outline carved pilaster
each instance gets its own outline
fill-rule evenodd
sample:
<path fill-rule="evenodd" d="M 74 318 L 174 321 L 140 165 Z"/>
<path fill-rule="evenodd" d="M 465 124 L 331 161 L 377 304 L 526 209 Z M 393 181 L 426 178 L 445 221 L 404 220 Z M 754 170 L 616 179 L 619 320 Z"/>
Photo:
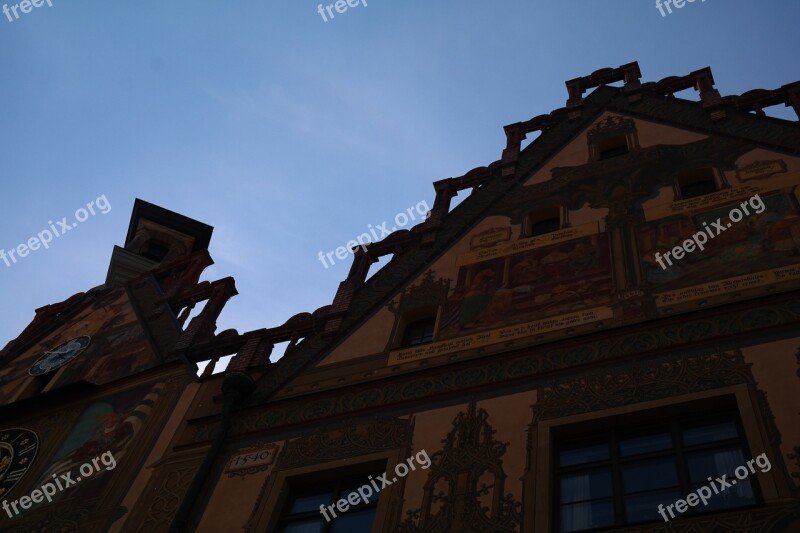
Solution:
<path fill-rule="evenodd" d="M 506 452 L 509 443 L 500 442 L 494 437 L 495 431 L 488 422 L 489 414 L 472 401 L 465 412 L 459 413 L 453 421 L 453 428 L 442 441 L 443 449 L 433 454 L 420 509 L 409 511 L 406 518 L 395 531 L 399 533 L 432 533 L 456 531 L 464 533 L 480 533 L 488 531 L 499 533 L 518 532 L 521 520 L 519 502 L 505 492 L 506 475 L 502 466 L 502 458 Z"/>

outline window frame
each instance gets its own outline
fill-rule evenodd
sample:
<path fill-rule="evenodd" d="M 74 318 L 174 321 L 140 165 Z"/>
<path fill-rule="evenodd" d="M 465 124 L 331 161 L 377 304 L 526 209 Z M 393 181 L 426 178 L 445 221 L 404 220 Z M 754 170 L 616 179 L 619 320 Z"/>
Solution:
<path fill-rule="evenodd" d="M 630 140 L 628 134 L 622 133 L 616 135 L 611 135 L 595 141 L 595 161 L 605 161 L 626 155 L 631 153 L 632 149 Z M 604 153 L 617 151 L 621 151 L 624 145 L 625 153 L 613 153 L 610 155 L 604 155 Z M 609 145 L 611 147 L 603 148 L 604 143 Z"/>
<path fill-rule="evenodd" d="M 750 476 L 757 478 L 764 505 L 775 503 L 791 493 L 791 489 L 779 474 L 775 464 L 780 464 L 780 457 L 776 457 L 770 443 L 763 434 L 765 421 L 754 406 L 758 404 L 755 393 L 746 383 L 702 391 L 582 413 L 537 421 L 532 428 L 533 442 L 529 449 L 528 461 L 531 466 L 523 478 L 526 493 L 531 495 L 525 502 L 525 512 L 533 516 L 532 526 L 535 531 L 552 531 L 554 526 L 553 511 L 554 507 L 553 481 L 555 470 L 552 451 L 553 436 L 579 435 L 594 429 L 601 430 L 612 424 L 623 424 L 651 420 L 655 417 L 724 405 L 735 405 L 744 430 L 744 438 L 750 450 L 758 450 L 766 454 L 773 467 L 768 473 L 762 473 L 758 470 Z"/>
<path fill-rule="evenodd" d="M 394 350 L 424 345 L 436 341 L 442 309 L 441 306 L 428 305 L 411 308 L 402 313 L 395 321 L 388 345 L 388 348 Z M 432 338 L 430 342 L 415 344 L 408 347 L 403 344 L 406 335 L 407 327 L 415 323 L 425 320 L 433 320 L 433 327 Z"/>
<path fill-rule="evenodd" d="M 327 485 L 332 487 L 330 491 L 331 499 L 327 505 L 333 505 L 336 513 L 340 512 L 335 505 L 348 490 L 352 483 L 361 486 L 369 483 L 369 474 L 375 478 L 381 475 L 385 470 L 373 469 L 368 475 L 350 475 L 346 477 L 337 476 L 321 482 L 315 479 L 302 482 L 289 483 L 286 497 L 280 509 L 275 526 L 276 531 L 280 533 L 284 527 L 294 522 L 302 521 L 310 519 L 318 519 L 325 522 L 320 533 L 329 533 L 336 519 L 331 516 L 331 521 L 325 521 L 319 508 L 309 511 L 305 511 L 293 514 L 287 514 L 294 495 L 316 485 Z M 356 507 L 358 510 L 371 509 L 375 510 L 373 526 L 377 520 L 377 511 L 380 494 L 378 498 L 366 504 L 360 504 Z M 351 506 L 347 512 L 355 508 Z"/>
<path fill-rule="evenodd" d="M 362 474 L 367 484 L 369 475 L 374 468 L 386 472 L 391 471 L 411 453 L 408 449 L 392 448 L 381 451 L 347 458 L 342 458 L 314 464 L 283 469 L 269 468 L 266 481 L 255 503 L 253 511 L 247 523 L 247 527 L 255 531 L 263 531 L 269 533 L 275 533 L 278 527 L 280 515 L 287 502 L 290 487 L 313 481 L 328 480 L 338 477 L 352 477 L 354 473 Z M 390 533 L 389 517 L 395 507 L 395 503 L 402 493 L 406 478 L 402 478 L 390 486 L 384 487 L 378 500 L 375 519 L 371 533 Z"/>
<path fill-rule="evenodd" d="M 714 167 L 705 166 L 707 167 L 697 167 L 683 170 L 674 176 L 674 192 L 676 201 L 686 200 L 690 199 L 697 198 L 723 190 L 726 186 L 725 181 L 721 178 L 725 175 Z M 684 194 L 684 187 L 700 183 L 712 182 L 716 190 L 687 197 Z M 709 176 L 705 177 L 700 176 L 699 173 L 708 171 Z M 697 176 L 692 176 L 692 174 L 698 174 Z"/>
<path fill-rule="evenodd" d="M 541 207 L 530 211 L 526 213 L 523 223 L 521 238 L 531 238 L 559 231 L 569 227 L 568 218 L 568 210 L 561 206 L 553 206 L 549 207 Z M 552 231 L 534 234 L 534 225 L 553 219 L 558 219 L 558 228 Z"/>
<path fill-rule="evenodd" d="M 434 315 L 430 316 L 427 316 L 409 321 L 404 325 L 402 334 L 400 338 L 399 348 L 409 348 L 426 344 L 433 342 L 436 333 L 437 317 Z M 410 333 L 410 328 L 425 323 L 425 328 L 421 337 L 423 339 L 427 336 L 428 324 L 430 328 L 430 337 L 428 340 L 421 340 L 411 339 L 417 342 L 410 342 L 408 336 Z"/>
<path fill-rule="evenodd" d="M 533 237 L 544 235 L 558 231 L 561 229 L 561 221 L 560 217 L 548 217 L 550 218 L 545 218 L 532 223 L 530 229 L 530 236 Z M 537 231 L 536 225 L 552 222 L 550 221 L 556 221 L 556 229 L 548 229 L 545 231 Z"/>
<path fill-rule="evenodd" d="M 169 254 L 172 249 L 173 245 L 160 239 L 152 238 L 146 242 L 141 250 L 139 255 L 144 258 L 154 262 L 155 263 L 161 263 Z"/>
<path fill-rule="evenodd" d="M 609 469 L 611 474 L 612 492 L 611 497 L 615 523 L 603 527 L 631 526 L 652 523 L 648 520 L 628 521 L 626 515 L 626 499 L 649 491 L 642 491 L 626 495 L 623 488 L 623 470 L 626 465 L 651 463 L 660 459 L 674 459 L 680 499 L 696 490 L 692 485 L 687 456 L 698 452 L 736 448 L 741 450 L 745 462 L 753 456 L 748 447 L 742 422 L 733 406 L 697 414 L 684 416 L 678 412 L 669 417 L 666 424 L 662 422 L 645 426 L 649 431 L 644 431 L 637 423 L 614 426 L 605 432 L 604 438 L 589 435 L 562 439 L 565 443 L 579 442 L 596 443 L 604 442 L 608 444 L 609 454 L 608 459 L 561 467 L 557 456 L 563 448 L 555 441 L 553 447 L 553 460 L 554 468 L 553 485 L 554 503 L 553 507 L 554 531 L 561 531 L 561 509 L 559 480 L 563 475 Z M 715 422 L 733 422 L 737 433 L 736 437 L 693 445 L 685 445 L 681 435 L 688 428 L 694 426 L 706 426 Z M 634 436 L 661 433 L 663 429 L 670 436 L 671 446 L 664 449 L 625 457 L 620 451 L 620 441 Z M 734 508 L 739 509 L 761 505 L 763 501 L 756 477 L 751 474 L 748 478 L 753 494 L 754 502 L 750 505 Z M 675 518 L 695 516 L 715 511 L 710 509 L 703 512 L 700 507 L 689 507 L 686 512 L 680 514 Z M 662 502 L 666 505 L 676 500 Z"/>

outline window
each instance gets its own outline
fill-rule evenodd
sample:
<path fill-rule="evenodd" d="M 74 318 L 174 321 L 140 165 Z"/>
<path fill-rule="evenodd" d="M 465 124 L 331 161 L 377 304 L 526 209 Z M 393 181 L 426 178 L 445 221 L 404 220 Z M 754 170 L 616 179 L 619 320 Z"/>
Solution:
<path fill-rule="evenodd" d="M 705 195 L 716 191 L 717 189 L 713 181 L 701 181 L 682 186 L 681 189 L 683 199 L 687 199 Z"/>
<path fill-rule="evenodd" d="M 597 144 L 597 160 L 603 160 L 627 154 L 629 149 L 626 135 L 620 135 L 601 140 Z"/>
<path fill-rule="evenodd" d="M 372 494 L 366 504 L 362 499 L 356 506 L 351 506 L 344 512 L 340 512 L 335 506 L 336 502 L 354 493 L 358 494 L 358 488 L 369 484 L 369 477 L 366 475 L 344 480 L 335 480 L 290 489 L 288 497 L 278 523 L 277 533 L 346 533 L 371 531 L 375 518 L 379 493 Z M 328 510 L 327 515 L 331 520 L 327 521 L 321 512 L 320 506 L 327 506 L 334 506 L 333 511 Z M 376 472 L 373 477 L 380 475 Z"/>
<path fill-rule="evenodd" d="M 700 418 L 669 418 L 652 425 L 618 428 L 584 437 L 557 440 L 555 450 L 555 520 L 559 532 L 570 532 L 652 521 L 663 521 L 657 510 L 659 504 L 668 505 L 709 483 L 707 477 L 717 478 L 726 473 L 730 479 L 738 466 L 745 465 L 749 457 L 737 414 L 731 410 Z M 749 477 L 708 500 L 708 505 L 692 507 L 677 517 L 756 504 L 759 499 L 753 477 Z"/>
<path fill-rule="evenodd" d="M 558 207 L 538 210 L 528 215 L 525 232 L 527 236 L 536 236 L 558 231 L 561 227 L 561 209 Z"/>
<path fill-rule="evenodd" d="M 430 342 L 432 342 L 435 325 L 435 318 L 427 318 L 409 323 L 405 328 L 403 338 L 401 343 L 401 347 L 407 347 L 414 346 Z"/>
<path fill-rule="evenodd" d="M 709 168 L 703 168 L 690 171 L 683 173 L 677 179 L 678 186 L 680 191 L 680 196 L 683 200 L 708 194 L 718 190 L 716 175 L 713 169 Z"/>
<path fill-rule="evenodd" d="M 533 223 L 531 227 L 531 235 L 534 236 L 540 235 L 560 230 L 560 218 L 549 218 L 547 219 L 541 220 Z"/>
<path fill-rule="evenodd" d="M 609 115 L 599 122 L 587 132 L 587 139 L 589 151 L 589 161 L 598 161 L 620 156 L 639 149 L 639 143 L 636 124 L 634 119 L 616 115 Z"/>
<path fill-rule="evenodd" d="M 156 262 L 161 262 L 167 255 L 170 249 L 170 245 L 161 241 L 152 240 L 147 243 L 146 250 L 141 255 Z"/>

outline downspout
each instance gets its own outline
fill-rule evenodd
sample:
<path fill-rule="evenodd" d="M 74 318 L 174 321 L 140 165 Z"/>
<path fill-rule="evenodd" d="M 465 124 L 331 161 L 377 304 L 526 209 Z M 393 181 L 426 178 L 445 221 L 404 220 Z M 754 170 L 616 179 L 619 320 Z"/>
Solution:
<path fill-rule="evenodd" d="M 231 426 L 232 414 L 250 395 L 254 387 L 254 381 L 248 374 L 237 371 L 226 373 L 222 384 L 223 402 L 220 427 L 206 456 L 196 472 L 191 484 L 184 496 L 181 504 L 169 528 L 169 533 L 183 533 L 193 513 L 194 505 L 199 499 L 201 495 Z"/>

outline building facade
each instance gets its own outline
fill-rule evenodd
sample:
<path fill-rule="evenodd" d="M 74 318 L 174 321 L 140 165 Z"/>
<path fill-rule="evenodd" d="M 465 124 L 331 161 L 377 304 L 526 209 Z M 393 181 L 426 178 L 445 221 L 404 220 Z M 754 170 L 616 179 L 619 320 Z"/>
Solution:
<path fill-rule="evenodd" d="M 198 281 L 211 260 L 208 250 L 212 227 L 137 199 L 124 247 L 115 247 L 105 284 L 38 311 L 32 323 L 0 353 L 0 495 L 11 507 L 0 515 L 1 531 L 436 533 L 615 531 L 697 532 L 701 531 L 800 532 L 800 125 L 763 114 L 768 105 L 789 105 L 800 117 L 800 83 L 723 98 L 709 68 L 644 84 L 636 62 L 568 81 L 566 107 L 505 127 L 507 144 L 499 160 L 461 176 L 435 182 L 436 200 L 425 222 L 355 251 L 351 269 L 329 305 L 256 332 L 216 331 L 216 319 L 236 291 L 234 279 Z M 269 362 L 274 345 L 289 342 L 283 358 Z M 233 354 L 226 371 L 211 375 L 215 362 Z M 674 93 L 695 88 L 698 101 L 679 99 Z M 391 261 L 372 274 L 369 267 L 390 253 Z M 468 189 L 471 195 L 452 209 L 452 198 Z M 199 378 L 196 363 L 211 361 Z"/>

